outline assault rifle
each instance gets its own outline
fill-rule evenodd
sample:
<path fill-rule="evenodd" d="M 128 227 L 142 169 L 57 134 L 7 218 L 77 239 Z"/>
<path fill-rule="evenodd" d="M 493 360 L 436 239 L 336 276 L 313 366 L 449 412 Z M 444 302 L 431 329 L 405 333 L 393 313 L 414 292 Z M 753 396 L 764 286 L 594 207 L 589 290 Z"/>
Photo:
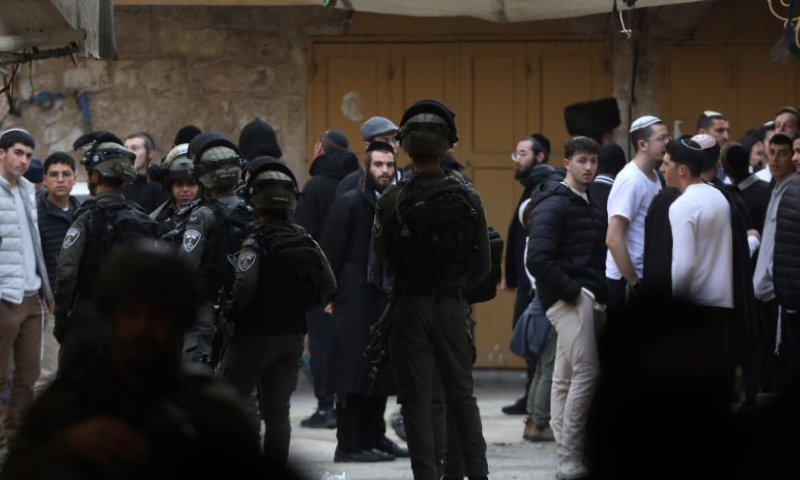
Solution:
<path fill-rule="evenodd" d="M 394 317 L 388 313 L 391 311 L 391 300 L 389 304 L 381 317 L 370 329 L 370 333 L 371 339 L 363 354 L 368 361 L 370 367 L 369 372 L 370 385 L 368 391 L 372 389 L 381 373 L 389 361 L 388 354 L 388 347 L 389 339 L 394 322 Z"/>

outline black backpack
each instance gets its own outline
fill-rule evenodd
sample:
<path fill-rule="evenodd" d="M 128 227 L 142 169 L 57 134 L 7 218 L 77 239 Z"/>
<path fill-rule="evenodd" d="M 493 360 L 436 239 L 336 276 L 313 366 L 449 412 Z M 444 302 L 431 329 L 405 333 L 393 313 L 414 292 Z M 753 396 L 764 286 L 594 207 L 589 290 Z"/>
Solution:
<path fill-rule="evenodd" d="M 212 200 L 204 204 L 214 212 L 215 220 L 214 224 L 210 229 L 209 237 L 204 249 L 199 267 L 204 283 L 207 298 L 216 299 L 222 287 L 234 274 L 234 268 L 230 259 L 240 250 L 243 242 L 248 236 L 255 224 L 255 216 L 251 207 L 244 202 L 240 202 L 232 206 L 217 200 Z"/>
<path fill-rule="evenodd" d="M 123 203 L 110 206 L 102 206 L 95 202 L 83 213 L 90 216 L 88 220 L 88 236 L 84 248 L 78 272 L 77 293 L 83 297 L 88 297 L 93 293 L 101 264 L 114 249 L 134 241 L 151 241 L 155 243 L 158 236 L 158 225 L 148 215 L 132 204 Z"/>
<path fill-rule="evenodd" d="M 400 257 L 395 265 L 399 276 L 430 284 L 450 283 L 468 274 L 477 256 L 477 247 L 475 243 L 477 211 L 471 200 L 469 188 L 465 181 L 446 170 L 446 176 L 436 185 L 422 186 L 415 182 L 416 176 L 404 183 L 395 205 L 395 213 L 399 222 L 398 237 Z"/>
<path fill-rule="evenodd" d="M 261 287 L 258 292 L 264 296 L 264 300 L 260 300 L 278 309 L 284 308 L 296 312 L 304 313 L 322 302 L 320 296 L 322 280 L 325 273 L 325 266 L 318 245 L 310 235 L 298 229 L 278 228 L 256 232 L 255 236 L 262 253 L 262 259 L 259 283 Z"/>
<path fill-rule="evenodd" d="M 502 275 L 502 257 L 504 245 L 504 241 L 498 232 L 491 227 L 488 227 L 488 233 L 491 263 L 491 269 L 484 280 L 478 285 L 469 291 L 466 297 L 468 303 L 472 304 L 486 302 L 494 298 L 497 293 L 497 287 L 501 281 Z"/>

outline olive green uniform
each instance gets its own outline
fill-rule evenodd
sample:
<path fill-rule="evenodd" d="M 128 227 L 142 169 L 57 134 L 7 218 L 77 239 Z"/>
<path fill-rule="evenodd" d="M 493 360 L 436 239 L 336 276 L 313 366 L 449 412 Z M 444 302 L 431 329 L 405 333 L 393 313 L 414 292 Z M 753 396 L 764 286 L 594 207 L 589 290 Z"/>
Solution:
<path fill-rule="evenodd" d="M 396 265 L 400 224 L 396 206 L 401 187 L 390 186 L 379 201 L 373 228 L 373 245 L 377 255 L 392 265 L 396 273 L 391 304 L 388 311 L 393 323 L 389 349 L 398 387 L 398 400 L 402 406 L 413 472 L 416 480 L 434 480 L 439 478 L 435 452 L 432 407 L 432 392 L 437 375 L 441 379 L 448 415 L 453 419 L 461 447 L 465 473 L 469 478 L 489 475 L 479 410 L 473 392 L 472 366 L 473 360 L 470 307 L 465 299 L 465 291 L 481 282 L 490 271 L 490 254 L 486 221 L 480 197 L 472 188 L 468 187 L 471 202 L 477 211 L 474 243 L 475 255 L 467 274 L 460 277 L 447 279 L 446 284 L 421 284 L 418 278 L 404 278 L 403 270 Z M 459 175 L 450 171 L 434 170 L 417 173 L 407 189 L 434 185 L 442 181 L 446 175 Z"/>

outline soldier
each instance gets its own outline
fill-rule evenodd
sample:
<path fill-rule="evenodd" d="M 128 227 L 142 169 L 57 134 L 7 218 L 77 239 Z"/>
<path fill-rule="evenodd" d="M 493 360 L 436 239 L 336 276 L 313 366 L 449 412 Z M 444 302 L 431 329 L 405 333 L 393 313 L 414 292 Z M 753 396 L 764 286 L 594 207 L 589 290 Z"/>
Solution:
<path fill-rule="evenodd" d="M 188 158 L 188 144 L 181 144 L 173 148 L 160 166 L 151 166 L 150 171 L 151 178 L 157 181 L 161 181 L 166 191 L 170 192 L 170 198 L 150 214 L 150 218 L 159 223 L 162 238 L 176 242 L 180 248 L 184 228 L 190 213 L 201 201 L 198 197 L 201 187 L 193 175 L 193 161 Z"/>
<path fill-rule="evenodd" d="M 184 361 L 211 363 L 212 346 L 215 330 L 214 307 L 217 303 L 224 276 L 229 271 L 228 256 L 238 251 L 254 219 L 252 211 L 241 198 L 235 195 L 234 190 L 241 176 L 243 164 L 235 144 L 222 134 L 207 131 L 195 137 L 189 144 L 188 155 L 193 161 L 193 175 L 203 187 L 204 202 L 190 213 L 183 236 L 180 254 L 189 258 L 191 264 L 199 270 L 203 284 L 202 306 L 196 323 L 187 333 L 184 345 Z"/>
<path fill-rule="evenodd" d="M 488 472 L 479 410 L 473 392 L 470 311 L 465 295 L 470 288 L 482 282 L 490 270 L 490 255 L 485 215 L 480 198 L 460 174 L 439 167 L 444 155 L 458 140 L 453 113 L 437 100 L 422 100 L 411 106 L 403 116 L 398 134 L 402 146 L 413 161 L 413 176 L 397 185 L 387 188 L 378 203 L 373 231 L 374 248 L 377 255 L 391 264 L 395 274 L 391 302 L 386 315 L 393 324 L 389 344 L 411 457 L 411 464 L 415 479 L 438 479 L 431 402 L 435 371 L 440 376 L 448 413 L 456 421 L 455 430 L 461 445 L 465 475 L 470 478 L 487 478 Z"/>
<path fill-rule="evenodd" d="M 60 352 L 59 371 L 84 349 L 100 354 L 110 336 L 107 323 L 99 319 L 93 300 L 97 287 L 97 276 L 102 262 L 114 247 L 134 240 L 155 239 L 157 234 L 155 223 L 136 205 L 126 200 L 122 193 L 122 186 L 136 178 L 133 162 L 135 155 L 124 147 L 120 139 L 110 132 L 101 131 L 85 134 L 76 140 L 72 147 L 86 151 L 82 163 L 86 166 L 90 193 L 96 198 L 86 201 L 75 214 L 75 220 L 67 231 L 57 263 L 56 306 L 54 333 L 61 345 Z"/>
<path fill-rule="evenodd" d="M 304 349 L 304 337 L 307 331 L 305 313 L 311 308 L 327 301 L 336 289 L 336 283 L 325 255 L 315 241 L 298 226 L 292 223 L 289 216 L 295 207 L 299 192 L 294 175 L 282 161 L 271 157 L 251 159 L 244 195 L 254 207 L 259 224 L 244 242 L 239 252 L 230 302 L 226 307 L 225 340 L 217 376 L 231 385 L 245 398 L 249 397 L 254 387 L 259 386 L 261 417 L 266 425 L 263 449 L 277 467 L 285 465 L 288 457 L 291 432 L 290 417 L 290 398 L 297 385 L 300 358 Z"/>

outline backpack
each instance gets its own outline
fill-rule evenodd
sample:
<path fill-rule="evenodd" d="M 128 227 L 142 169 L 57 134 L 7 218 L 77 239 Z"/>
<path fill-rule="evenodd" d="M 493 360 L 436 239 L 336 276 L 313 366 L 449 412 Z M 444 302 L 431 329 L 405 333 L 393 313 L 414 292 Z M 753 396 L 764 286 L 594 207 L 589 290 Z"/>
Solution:
<path fill-rule="evenodd" d="M 209 229 L 210 233 L 200 262 L 199 269 L 204 280 L 205 290 L 208 298 L 216 299 L 222 287 L 235 273 L 231 259 L 240 249 L 243 242 L 254 226 L 255 218 L 252 208 L 244 202 L 240 202 L 233 206 L 228 205 L 218 200 L 211 200 L 204 205 L 214 212 L 215 220 L 214 225 Z"/>
<path fill-rule="evenodd" d="M 325 266 L 318 245 L 309 234 L 299 230 L 279 228 L 260 231 L 254 235 L 263 254 L 259 282 L 259 292 L 265 298 L 258 300 L 279 310 L 287 308 L 293 312 L 303 313 L 321 303 L 320 295 L 322 279 L 325 274 Z"/>
<path fill-rule="evenodd" d="M 498 232 L 491 227 L 488 227 L 488 233 L 491 262 L 491 269 L 484 280 L 469 291 L 466 297 L 468 303 L 472 304 L 486 302 L 494 298 L 497 293 L 497 286 L 501 282 L 502 274 L 501 264 L 504 245 L 504 241 Z"/>
<path fill-rule="evenodd" d="M 404 183 L 395 205 L 395 212 L 399 225 L 398 234 L 399 252 L 400 257 L 396 264 L 399 276 L 420 281 L 427 285 L 449 283 L 468 274 L 476 256 L 477 247 L 475 243 L 477 211 L 471 200 L 469 189 L 465 181 L 446 171 L 446 175 L 437 185 L 421 186 L 415 182 L 416 176 Z"/>
<path fill-rule="evenodd" d="M 78 271 L 77 293 L 84 298 L 89 297 L 94 291 L 97 278 L 101 264 L 114 249 L 131 242 L 144 240 L 155 242 L 158 236 L 158 226 L 149 216 L 132 204 L 123 203 L 110 206 L 103 206 L 95 202 L 84 212 L 80 212 L 90 216 L 88 220 L 88 234 Z"/>

